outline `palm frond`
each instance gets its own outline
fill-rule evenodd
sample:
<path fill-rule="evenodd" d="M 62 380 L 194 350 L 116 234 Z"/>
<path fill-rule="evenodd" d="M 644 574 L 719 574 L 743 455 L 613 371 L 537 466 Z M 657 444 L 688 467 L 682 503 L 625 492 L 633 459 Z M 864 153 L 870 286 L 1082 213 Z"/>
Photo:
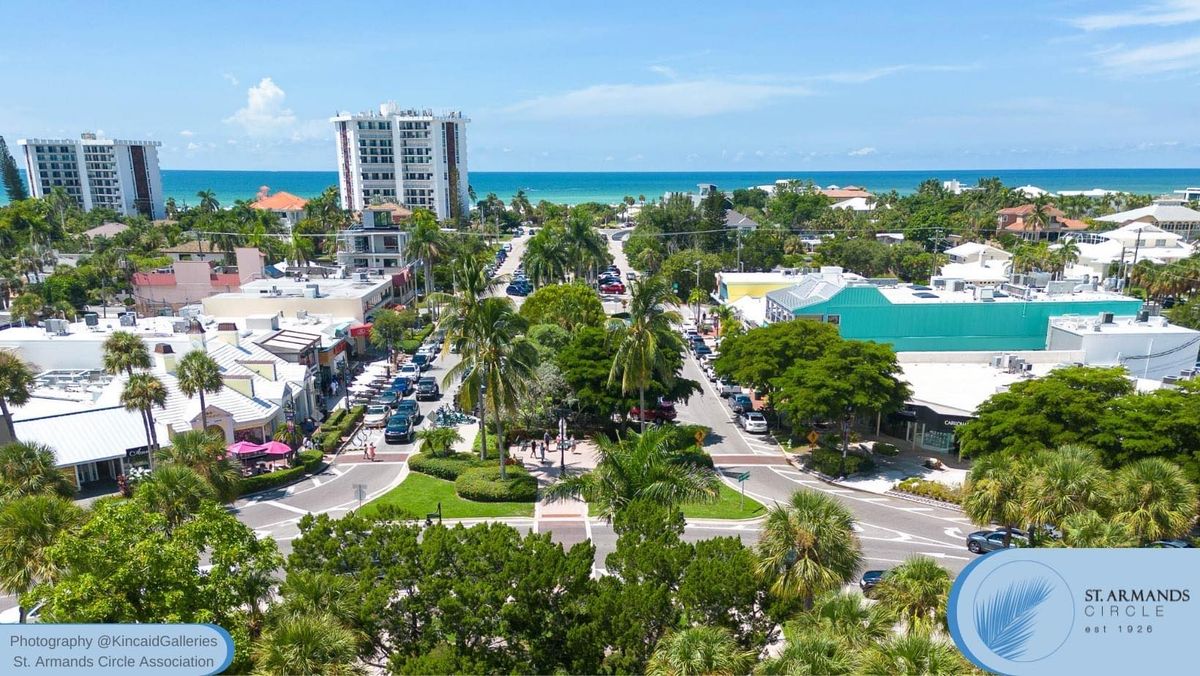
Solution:
<path fill-rule="evenodd" d="M 1019 659 L 1025 652 L 1026 646 L 1033 633 L 1037 608 L 1048 599 L 1052 591 L 1052 584 L 1046 578 L 1036 578 L 1023 581 L 998 592 L 983 603 L 976 603 L 974 610 L 976 629 L 982 641 L 994 653 L 1008 660 Z"/>

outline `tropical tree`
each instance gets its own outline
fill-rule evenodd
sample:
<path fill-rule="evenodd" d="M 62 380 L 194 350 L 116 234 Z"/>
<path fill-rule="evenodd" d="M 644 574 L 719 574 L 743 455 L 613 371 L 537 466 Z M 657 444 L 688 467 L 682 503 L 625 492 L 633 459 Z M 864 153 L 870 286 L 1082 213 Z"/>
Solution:
<path fill-rule="evenodd" d="M 1076 548 L 1114 548 L 1133 547 L 1139 544 L 1137 539 L 1125 524 L 1090 510 L 1073 514 L 1064 519 L 1060 525 L 1063 535 L 1063 540 L 1066 545 Z"/>
<path fill-rule="evenodd" d="M 205 396 L 206 393 L 218 393 L 224 385 L 220 367 L 214 359 L 202 350 L 192 350 L 179 360 L 176 372 L 176 376 L 180 390 L 190 399 L 198 395 L 201 411 L 202 430 L 208 431 L 208 423 Z"/>
<path fill-rule="evenodd" d="M 566 234 L 561 225 L 554 223 L 544 227 L 528 240 L 521 259 L 529 279 L 534 285 L 539 287 L 549 284 L 559 283 L 565 279 L 568 268 L 572 261 L 566 239 Z"/>
<path fill-rule="evenodd" d="M 220 209 L 220 204 L 216 197 L 215 192 L 210 189 L 198 191 L 196 195 L 199 200 L 198 211 L 202 213 L 214 213 Z"/>
<path fill-rule="evenodd" d="M 873 594 L 883 607 L 905 621 L 908 633 L 919 631 L 930 631 L 936 628 L 944 629 L 947 621 L 947 604 L 952 580 L 947 570 L 939 566 L 932 558 L 924 556 L 914 556 L 888 572 L 876 587 Z"/>
<path fill-rule="evenodd" d="M 947 641 L 935 638 L 928 632 L 909 632 L 874 645 L 863 654 L 860 668 L 863 673 L 873 674 L 918 675 L 941 675 L 952 676 L 971 672 L 971 667 L 954 646 Z"/>
<path fill-rule="evenodd" d="M 213 489 L 201 476 L 190 468 L 182 465 L 168 464 L 161 466 L 149 476 L 137 483 L 133 497 L 147 510 L 161 515 L 165 520 L 168 531 L 174 530 L 199 511 L 204 503 L 213 498 Z"/>
<path fill-rule="evenodd" d="M 582 498 L 595 507 L 599 515 L 610 521 L 623 507 L 640 498 L 659 504 L 676 506 L 687 503 L 715 501 L 719 493 L 720 480 L 712 468 L 696 462 L 672 446 L 673 436 L 669 430 L 652 429 L 641 433 L 630 433 L 626 438 L 610 439 L 602 436 L 596 439 L 598 459 L 595 469 L 584 474 L 564 477 L 547 487 L 544 498 L 551 501 L 572 498 Z"/>
<path fill-rule="evenodd" d="M 749 672 L 757 657 L 757 651 L 748 651 L 741 648 L 727 629 L 717 627 L 696 626 L 683 629 L 666 635 L 660 639 L 648 663 L 646 672 L 648 676 L 741 675 Z"/>
<path fill-rule="evenodd" d="M 418 432 L 417 437 L 421 442 L 419 449 L 421 453 L 436 457 L 445 456 L 451 454 L 455 445 L 464 439 L 455 427 L 432 427 Z"/>
<path fill-rule="evenodd" d="M 1001 524 L 1005 530 L 1005 547 L 1010 543 L 1012 530 L 1024 522 L 1023 484 L 1025 480 L 1025 473 L 1020 461 L 1008 454 L 992 454 L 980 458 L 975 461 L 964 482 L 962 507 L 965 514 L 976 524 L 987 525 L 994 523 Z"/>
<path fill-rule="evenodd" d="M 714 308 L 711 315 L 717 321 L 717 328 L 718 336 L 722 337 L 727 333 L 738 333 L 733 328 L 740 323 L 735 310 L 730 306 L 722 303 Z"/>
<path fill-rule="evenodd" d="M 364 673 L 356 664 L 357 642 L 355 634 L 325 612 L 315 612 L 311 614 L 285 615 L 269 627 L 254 645 L 255 673 L 267 675 L 280 674 L 292 674 L 340 676 Z"/>
<path fill-rule="evenodd" d="M 1187 533 L 1196 519 L 1197 509 L 1197 489 L 1178 466 L 1162 458 L 1144 458 L 1117 470 L 1113 489 L 1115 512 L 1114 520 L 1128 528 L 1132 536 L 1142 543 L 1180 537 Z"/>
<path fill-rule="evenodd" d="M 27 364 L 10 352 L 0 352 L 0 414 L 3 418 L 6 425 L 9 439 L 15 439 L 16 435 L 8 405 L 21 406 L 28 402 L 34 382 L 34 374 Z"/>
<path fill-rule="evenodd" d="M 222 502 L 230 502 L 238 495 L 241 473 L 236 460 L 228 456 L 226 447 L 222 437 L 213 432 L 192 430 L 176 434 L 171 440 L 171 445 L 159 450 L 156 457 L 161 464 L 188 467 L 202 478 L 211 488 L 214 495 Z"/>
<path fill-rule="evenodd" d="M 19 605 L 19 622 L 25 623 L 27 610 L 20 597 L 36 584 L 50 580 L 56 569 L 45 555 L 60 533 L 82 521 L 83 512 L 70 501 L 54 495 L 39 494 L 25 496 L 6 502 L 0 509 L 0 573 L 0 590 L 17 598 Z"/>
<path fill-rule="evenodd" d="M 370 342 L 375 347 L 387 350 L 389 363 L 393 363 L 396 348 L 403 337 L 407 325 L 405 319 L 400 314 L 393 310 L 384 309 L 376 312 L 370 328 Z"/>
<path fill-rule="evenodd" d="M 814 491 L 802 490 L 793 494 L 790 504 L 774 506 L 769 512 L 757 548 L 760 556 L 759 573 L 772 580 L 771 590 L 776 596 L 786 599 L 802 599 L 806 608 L 811 608 L 816 596 L 838 588 L 852 581 L 862 562 L 861 547 L 853 531 L 853 516 L 847 508 L 833 498 Z"/>
<path fill-rule="evenodd" d="M 1023 500 L 1022 511 L 1027 524 L 1058 526 L 1069 516 L 1084 511 L 1108 512 L 1111 499 L 1111 478 L 1108 471 L 1104 469 L 1099 454 L 1090 448 L 1076 445 L 1065 445 L 1054 451 L 1046 451 L 1031 460 L 1035 466 L 1028 480 L 1022 486 Z"/>
<path fill-rule="evenodd" d="M 677 356 L 682 349 L 681 339 L 671 326 L 680 322 L 679 313 L 667 309 L 668 305 L 679 304 L 679 299 L 673 294 L 664 277 L 653 276 L 632 283 L 628 326 L 617 326 L 618 349 L 609 375 L 609 383 L 620 382 L 622 395 L 637 390 L 639 398 L 639 410 L 646 411 L 645 391 L 654 380 L 669 386 L 675 378 L 673 355 Z M 640 423 L 641 431 L 645 432 L 646 416 L 642 414 Z"/>
<path fill-rule="evenodd" d="M 897 617 L 892 609 L 881 604 L 865 604 L 862 593 L 837 590 L 818 597 L 809 611 L 800 613 L 785 626 L 785 631 L 794 635 L 801 632 L 824 633 L 840 637 L 856 649 L 860 649 L 893 634 Z"/>
<path fill-rule="evenodd" d="M 1050 202 L 1048 195 L 1039 195 L 1030 203 L 1031 208 L 1030 212 L 1023 217 L 1023 219 L 1028 231 L 1035 232 L 1045 229 L 1050 223 L 1053 206 Z"/>
<path fill-rule="evenodd" d="M 20 175 L 17 164 L 11 154 L 3 137 L 0 135 L 0 182 L 2 182 L 9 201 L 14 202 L 27 199 L 28 193 Z"/>
<path fill-rule="evenodd" d="M 458 260 L 452 271 L 455 294 L 446 299 L 449 304 L 446 316 L 442 324 L 446 332 L 446 340 L 443 349 L 444 353 L 454 349 L 460 354 L 474 354 L 484 338 L 484 329 L 479 318 L 483 301 L 498 283 L 496 279 L 489 276 L 481 263 L 473 257 L 465 257 Z M 482 406 L 485 381 L 472 369 L 469 374 L 476 376 L 470 383 L 464 382 L 459 395 L 464 409 L 480 404 L 480 414 L 481 460 L 486 456 L 487 443 L 486 412 Z M 460 370 L 452 375 L 449 371 L 443 378 L 443 387 L 451 387 L 457 378 L 465 377 L 468 373 L 461 360 L 457 366 Z"/>
<path fill-rule="evenodd" d="M 574 262 L 574 278 L 579 279 L 586 276 L 590 279 L 593 274 L 609 261 L 611 257 L 608 250 L 607 243 L 592 227 L 586 218 L 574 217 L 567 222 L 563 236 L 563 243 L 569 257 Z"/>
<path fill-rule="evenodd" d="M 48 446 L 32 442 L 13 442 L 0 447 L 0 500 L 11 500 L 26 496 L 39 495 L 55 495 L 66 498 L 72 497 L 76 489 L 75 483 L 68 475 L 66 471 L 56 466 L 57 461 L 53 450 Z"/>
<path fill-rule="evenodd" d="M 433 263 L 441 257 L 446 244 L 437 223 L 435 215 L 427 209 L 414 209 L 408 234 L 408 241 L 407 246 L 412 255 L 422 262 L 425 291 L 426 299 L 431 302 L 433 290 Z"/>
<path fill-rule="evenodd" d="M 39 294 L 32 291 L 26 291 L 11 302 L 10 313 L 13 319 L 32 326 L 37 325 L 46 310 L 45 299 Z M 26 271 L 27 283 L 29 270 Z"/>
<path fill-rule="evenodd" d="M 120 401 L 126 410 L 138 410 L 142 417 L 147 440 L 147 449 L 153 463 L 153 456 L 158 447 L 156 429 L 153 412 L 153 407 L 164 408 L 169 394 L 161 379 L 150 373 L 138 373 L 129 376 L 122 390 Z"/>
<path fill-rule="evenodd" d="M 759 665 L 756 673 L 767 675 L 790 676 L 800 674 L 808 674 L 830 676 L 854 673 L 858 662 L 858 656 L 854 647 L 839 635 L 829 631 L 800 631 L 792 629 L 790 625 L 785 630 L 785 644 L 783 650 L 775 657 L 766 660 Z"/>

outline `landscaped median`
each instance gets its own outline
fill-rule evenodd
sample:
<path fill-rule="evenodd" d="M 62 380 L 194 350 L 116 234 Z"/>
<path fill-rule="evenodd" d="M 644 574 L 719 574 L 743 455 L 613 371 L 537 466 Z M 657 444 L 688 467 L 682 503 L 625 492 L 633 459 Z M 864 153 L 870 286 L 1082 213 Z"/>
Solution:
<path fill-rule="evenodd" d="M 364 415 L 365 406 L 353 406 L 348 412 L 343 408 L 339 408 L 329 414 L 328 418 L 321 424 L 319 435 L 317 439 L 319 447 L 324 453 L 333 454 L 338 451 L 343 439 L 348 438 Z"/>
<path fill-rule="evenodd" d="M 513 464 L 506 468 L 507 479 L 500 481 L 498 460 L 480 460 L 475 454 L 459 453 L 438 457 L 418 453 L 409 458 L 408 463 L 411 473 L 400 485 L 364 506 L 361 513 L 368 515 L 377 515 L 384 506 L 391 506 L 419 518 L 436 511 L 441 502 L 442 518 L 484 518 L 533 516 L 538 482 L 522 467 Z"/>

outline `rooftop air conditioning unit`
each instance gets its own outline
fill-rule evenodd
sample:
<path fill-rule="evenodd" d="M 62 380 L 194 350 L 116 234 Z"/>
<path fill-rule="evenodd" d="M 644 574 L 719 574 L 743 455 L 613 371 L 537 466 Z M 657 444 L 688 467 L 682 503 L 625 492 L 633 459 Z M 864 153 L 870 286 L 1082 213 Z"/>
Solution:
<path fill-rule="evenodd" d="M 1196 376 L 1197 370 L 1195 369 L 1185 369 L 1180 371 L 1180 378 L 1192 378 Z"/>
<path fill-rule="evenodd" d="M 1032 363 L 1027 362 L 1022 366 L 1024 367 L 1024 371 L 1028 373 L 1032 372 L 1033 367 Z"/>
<path fill-rule="evenodd" d="M 99 323 L 99 316 L 95 313 L 85 313 L 83 317 L 86 326 L 91 327 L 97 327 Z"/>
<path fill-rule="evenodd" d="M 119 314 L 118 318 L 120 327 L 121 326 L 131 327 L 136 325 L 136 314 L 131 312 L 125 312 Z"/>
<path fill-rule="evenodd" d="M 359 281 L 364 282 L 369 281 L 369 277 L 368 272 L 363 271 L 358 273 L 357 278 Z"/>
<path fill-rule="evenodd" d="M 1003 359 L 1003 355 L 994 355 L 991 360 L 991 364 L 993 368 L 997 368 L 998 369 L 1002 367 Z"/>
<path fill-rule="evenodd" d="M 1104 324 L 1110 324 L 1114 322 L 1114 313 L 1110 312 L 1104 312 L 1100 314 L 1100 322 Z"/>
<path fill-rule="evenodd" d="M 1162 380 L 1163 384 L 1169 385 L 1173 385 L 1177 383 L 1181 379 L 1177 376 L 1173 376 L 1169 375 L 1163 377 Z"/>
<path fill-rule="evenodd" d="M 176 321 L 172 323 L 173 332 L 181 334 L 187 332 L 191 322 L 185 321 Z"/>
<path fill-rule="evenodd" d="M 308 314 L 307 310 L 296 310 L 296 318 L 299 320 L 303 320 L 307 318 Z"/>
<path fill-rule="evenodd" d="M 965 280 L 949 280 L 950 290 L 956 292 L 960 292 L 965 290 L 966 286 Z"/>

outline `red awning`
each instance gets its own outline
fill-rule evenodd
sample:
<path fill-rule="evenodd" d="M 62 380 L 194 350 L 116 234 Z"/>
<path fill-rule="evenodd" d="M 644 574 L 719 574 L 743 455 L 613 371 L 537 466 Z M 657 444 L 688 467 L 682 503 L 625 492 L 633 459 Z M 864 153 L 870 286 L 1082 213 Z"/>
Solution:
<path fill-rule="evenodd" d="M 369 337 L 372 326 L 371 322 L 350 327 L 350 335 L 353 337 Z"/>

